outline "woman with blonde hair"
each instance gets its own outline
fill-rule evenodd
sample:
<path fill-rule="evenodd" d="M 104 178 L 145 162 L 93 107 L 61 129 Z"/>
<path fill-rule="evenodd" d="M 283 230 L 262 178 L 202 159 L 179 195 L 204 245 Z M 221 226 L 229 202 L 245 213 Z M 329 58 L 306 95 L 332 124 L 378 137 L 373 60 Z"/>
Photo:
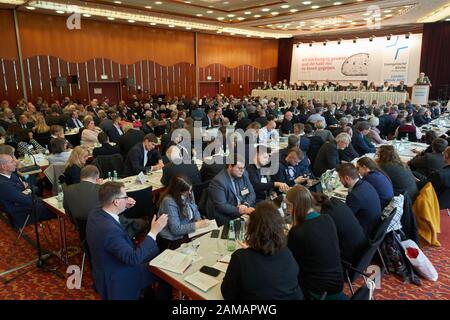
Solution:
<path fill-rule="evenodd" d="M 89 148 L 90 147 L 95 147 L 98 143 L 99 145 L 98 137 L 99 131 L 95 128 L 95 123 L 92 117 L 88 116 L 86 116 L 84 120 L 84 128 L 81 135 L 81 145 Z"/>
<path fill-rule="evenodd" d="M 66 167 L 61 180 L 68 185 L 75 184 L 80 182 L 80 176 L 81 170 L 86 164 L 87 159 L 89 158 L 89 154 L 87 149 L 81 146 L 78 146 L 73 149 L 67 162 Z"/>
<path fill-rule="evenodd" d="M 34 135 L 34 139 L 39 143 L 42 145 L 47 146 L 49 145 L 51 137 L 50 128 L 47 124 L 43 115 L 44 114 L 38 113 L 36 117 L 36 120 L 35 125 L 32 129 Z"/>
<path fill-rule="evenodd" d="M 320 299 L 324 294 L 327 300 L 344 299 L 347 297 L 343 294 L 343 273 L 340 254 L 339 241 L 335 224 L 333 220 L 329 215 L 321 214 L 314 210 L 314 198 L 308 189 L 300 185 L 296 185 L 287 192 L 285 201 L 286 201 L 288 212 L 291 214 L 293 223 L 288 235 L 288 246 L 299 266 L 300 270 L 298 277 L 299 283 L 305 295 L 311 299 Z"/>

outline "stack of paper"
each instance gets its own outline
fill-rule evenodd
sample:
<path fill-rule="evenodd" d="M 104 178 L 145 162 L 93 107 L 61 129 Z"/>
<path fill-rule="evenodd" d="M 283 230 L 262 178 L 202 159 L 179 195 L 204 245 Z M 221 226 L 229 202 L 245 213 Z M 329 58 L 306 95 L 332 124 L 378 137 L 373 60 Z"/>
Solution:
<path fill-rule="evenodd" d="M 210 220 L 208 226 L 203 228 L 198 229 L 191 233 L 189 233 L 189 238 L 192 238 L 202 234 L 204 234 L 213 230 L 218 229 L 218 227 L 216 221 L 217 220 Z"/>
<path fill-rule="evenodd" d="M 210 276 L 209 276 L 198 271 L 184 278 L 185 281 L 198 288 L 205 292 L 206 292 L 213 287 L 219 283 L 219 281 Z"/>
<path fill-rule="evenodd" d="M 224 273 L 226 273 L 228 266 L 228 264 L 227 263 L 217 262 L 217 263 L 213 265 L 213 268 L 217 269 Z"/>
<path fill-rule="evenodd" d="M 165 251 L 152 260 L 150 262 L 150 266 L 156 267 L 162 269 L 173 272 L 178 274 L 182 274 L 192 263 L 193 259 L 189 256 L 179 252 L 167 249 Z"/>
<path fill-rule="evenodd" d="M 228 254 L 224 256 L 219 260 L 219 262 L 228 264 L 230 262 L 231 258 L 231 254 Z"/>

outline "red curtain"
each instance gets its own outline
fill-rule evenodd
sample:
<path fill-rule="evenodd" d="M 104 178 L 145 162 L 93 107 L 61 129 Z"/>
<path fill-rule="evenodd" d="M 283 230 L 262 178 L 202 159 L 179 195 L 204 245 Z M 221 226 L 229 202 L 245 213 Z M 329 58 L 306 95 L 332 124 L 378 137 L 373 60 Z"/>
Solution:
<path fill-rule="evenodd" d="M 278 62 L 277 69 L 278 67 L 277 78 L 279 82 L 285 79 L 289 82 L 290 80 L 291 67 L 292 57 L 293 45 L 294 41 L 292 37 L 287 39 L 280 39 L 278 49 Z"/>
<path fill-rule="evenodd" d="M 430 79 L 433 86 L 431 87 L 430 98 L 437 99 L 440 94 L 445 87 L 450 85 L 450 22 L 438 22 L 440 23 L 424 24 L 421 57 L 421 71 L 425 72 Z"/>

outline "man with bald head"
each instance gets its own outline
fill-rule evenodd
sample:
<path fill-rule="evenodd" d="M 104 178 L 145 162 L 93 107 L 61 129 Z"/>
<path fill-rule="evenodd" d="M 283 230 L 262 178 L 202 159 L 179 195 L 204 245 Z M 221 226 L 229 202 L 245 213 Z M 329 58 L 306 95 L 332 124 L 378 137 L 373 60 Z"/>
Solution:
<path fill-rule="evenodd" d="M 28 184 L 20 178 L 16 171 L 18 161 L 14 155 L 14 148 L 7 145 L 0 145 L 0 201 L 6 212 L 10 215 L 11 223 L 16 229 L 20 228 L 26 224 L 33 223 L 35 220 L 39 221 L 46 220 L 56 217 L 43 204 L 39 197 L 36 202 L 36 220 L 32 213 L 32 196 Z"/>
<path fill-rule="evenodd" d="M 280 129 L 282 134 L 286 134 L 288 135 L 292 133 L 293 133 L 294 129 L 293 127 L 294 123 L 294 116 L 292 112 L 291 111 L 287 111 L 284 115 L 284 118 L 281 125 Z"/>

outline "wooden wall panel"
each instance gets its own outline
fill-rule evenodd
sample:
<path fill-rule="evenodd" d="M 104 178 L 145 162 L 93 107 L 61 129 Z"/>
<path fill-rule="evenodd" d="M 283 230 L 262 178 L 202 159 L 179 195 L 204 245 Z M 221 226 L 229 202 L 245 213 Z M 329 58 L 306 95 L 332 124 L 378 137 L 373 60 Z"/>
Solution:
<path fill-rule="evenodd" d="M 193 49 L 194 33 L 174 30 L 155 29 L 148 27 L 96 21 L 82 18 L 80 30 L 70 30 L 66 28 L 66 18 L 62 17 L 22 12 L 18 13 L 24 58 L 44 54 L 57 56 L 68 61 L 81 62 L 96 58 L 107 57 L 119 63 L 131 64 L 141 60 L 152 60 L 163 65 L 173 65 L 180 62 L 194 63 L 194 53 Z"/>

